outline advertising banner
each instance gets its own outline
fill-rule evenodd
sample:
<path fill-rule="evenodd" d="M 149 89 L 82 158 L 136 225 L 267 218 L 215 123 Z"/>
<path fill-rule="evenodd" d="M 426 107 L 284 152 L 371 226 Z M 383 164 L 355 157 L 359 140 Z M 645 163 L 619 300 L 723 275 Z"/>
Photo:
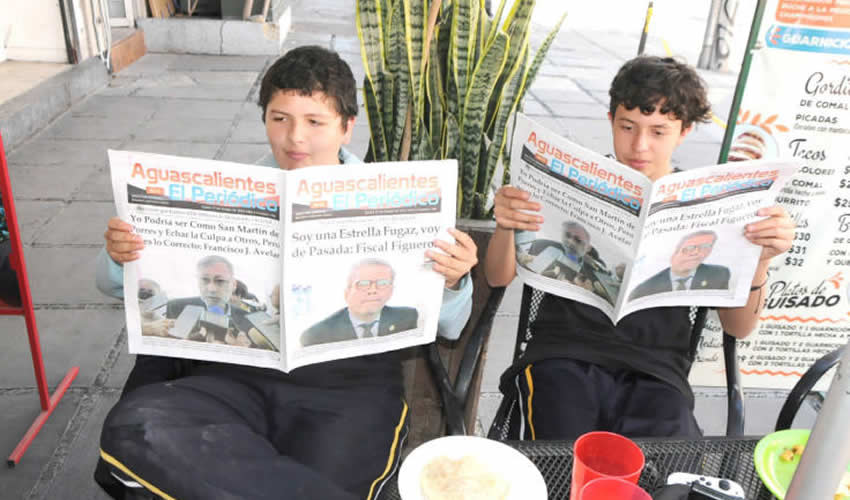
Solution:
<path fill-rule="evenodd" d="M 777 198 L 798 225 L 791 250 L 773 260 L 770 278 L 762 292 L 765 305 L 758 330 L 738 343 L 743 387 L 790 389 L 816 359 L 846 343 L 850 329 L 846 288 L 850 282 L 850 125 L 850 2 L 839 0 L 769 0 L 766 8 L 737 120 L 729 120 L 734 129 L 728 160 L 789 159 L 802 165 Z M 692 385 L 724 385 L 721 328 L 714 320 L 705 333 L 698 359 L 691 372 Z M 815 388 L 822 390 L 829 386 L 830 377 L 824 377 Z"/>

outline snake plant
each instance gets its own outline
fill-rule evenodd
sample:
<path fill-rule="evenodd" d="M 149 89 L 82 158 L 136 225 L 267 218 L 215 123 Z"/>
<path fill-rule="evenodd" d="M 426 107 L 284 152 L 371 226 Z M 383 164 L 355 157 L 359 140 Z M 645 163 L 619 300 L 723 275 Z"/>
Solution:
<path fill-rule="evenodd" d="M 500 158 L 507 167 L 505 147 L 510 135 L 508 129 L 511 118 L 521 103 L 566 15 L 562 16 L 532 58 L 529 46 L 531 19 L 536 0 L 516 0 L 502 23 L 506 0 L 501 0 L 492 19 L 484 9 L 485 0 L 356 0 L 356 22 L 365 72 L 363 86 L 365 107 L 370 129 L 370 143 L 366 161 L 399 161 L 455 158 L 459 163 L 458 213 L 460 217 L 481 219 L 488 217 L 487 196 Z"/>

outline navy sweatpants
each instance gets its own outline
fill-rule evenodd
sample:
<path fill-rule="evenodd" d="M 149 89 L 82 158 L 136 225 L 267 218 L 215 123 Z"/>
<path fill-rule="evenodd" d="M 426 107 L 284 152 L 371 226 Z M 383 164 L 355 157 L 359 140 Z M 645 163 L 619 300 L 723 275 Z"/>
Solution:
<path fill-rule="evenodd" d="M 654 377 L 627 370 L 614 370 L 574 359 L 549 359 L 531 364 L 517 375 L 515 387 L 520 393 L 521 439 L 557 439 L 572 440 L 587 432 L 598 430 L 618 433 L 630 437 L 697 437 L 703 435 L 694 417 L 688 398 L 674 387 Z"/>
<path fill-rule="evenodd" d="M 122 398 L 137 388 L 145 385 L 169 381 L 190 374 L 194 363 L 192 360 L 139 354 L 136 358 L 135 364 L 125 383 L 121 396 Z M 118 500 L 129 500 L 137 497 L 132 490 L 127 488 L 113 476 L 113 470 L 103 459 L 99 457 L 94 474 L 94 479 L 103 490 L 112 498 Z M 127 479 L 132 479 L 120 474 Z"/>
<path fill-rule="evenodd" d="M 407 432 L 407 407 L 398 389 L 377 387 L 321 388 L 299 385 L 286 380 L 274 371 L 248 370 L 231 365 L 211 364 L 194 369 L 192 375 L 172 381 L 141 386 L 125 395 L 106 417 L 101 438 L 101 457 L 114 469 L 133 479 L 163 498 L 198 499 L 313 499 L 344 500 L 376 497 L 386 481 L 394 474 Z"/>

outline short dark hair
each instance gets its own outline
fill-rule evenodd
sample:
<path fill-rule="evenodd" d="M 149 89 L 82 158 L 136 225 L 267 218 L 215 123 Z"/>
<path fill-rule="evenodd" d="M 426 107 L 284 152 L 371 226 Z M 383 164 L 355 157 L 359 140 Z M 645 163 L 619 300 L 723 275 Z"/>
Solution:
<path fill-rule="evenodd" d="M 610 99 L 609 110 L 613 117 L 618 106 L 622 104 L 628 111 L 638 107 L 643 114 L 650 114 L 654 112 L 659 103 L 663 100 L 660 112 L 666 115 L 671 113 L 682 122 L 682 129 L 687 128 L 695 122 L 707 122 L 710 118 L 710 106 L 706 93 L 706 86 L 704 82 L 692 67 L 673 58 L 663 58 L 655 56 L 639 56 L 628 61 L 622 66 L 613 80 L 609 92 Z"/>
<path fill-rule="evenodd" d="M 303 96 L 309 96 L 316 91 L 323 92 L 333 101 L 337 112 L 341 117 L 344 130 L 350 118 L 356 117 L 358 109 L 356 93 L 356 82 L 349 66 L 336 52 L 314 45 L 297 47 L 276 60 L 268 69 L 262 79 L 258 103 L 262 110 L 262 118 L 264 122 L 267 107 L 274 94 L 279 91 L 293 91 Z"/>

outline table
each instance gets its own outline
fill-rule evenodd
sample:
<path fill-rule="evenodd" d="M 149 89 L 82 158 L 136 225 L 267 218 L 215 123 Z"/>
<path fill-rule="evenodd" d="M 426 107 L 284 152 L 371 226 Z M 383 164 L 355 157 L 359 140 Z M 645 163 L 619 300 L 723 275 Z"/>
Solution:
<path fill-rule="evenodd" d="M 731 479 L 742 485 L 748 500 L 769 500 L 773 498 L 769 491 L 763 486 L 754 468 L 753 451 L 761 437 L 706 437 L 698 440 L 682 439 L 634 439 L 646 456 L 646 464 L 639 482 L 640 486 L 651 493 L 666 483 L 666 478 L 670 473 L 679 471 L 696 473 Z M 572 463 L 572 441 L 509 441 L 505 442 L 527 456 L 540 470 L 546 483 L 550 499 L 559 500 L 568 498 Z M 387 490 L 380 493 L 382 500 L 400 500 L 396 481 L 392 481 Z"/>

